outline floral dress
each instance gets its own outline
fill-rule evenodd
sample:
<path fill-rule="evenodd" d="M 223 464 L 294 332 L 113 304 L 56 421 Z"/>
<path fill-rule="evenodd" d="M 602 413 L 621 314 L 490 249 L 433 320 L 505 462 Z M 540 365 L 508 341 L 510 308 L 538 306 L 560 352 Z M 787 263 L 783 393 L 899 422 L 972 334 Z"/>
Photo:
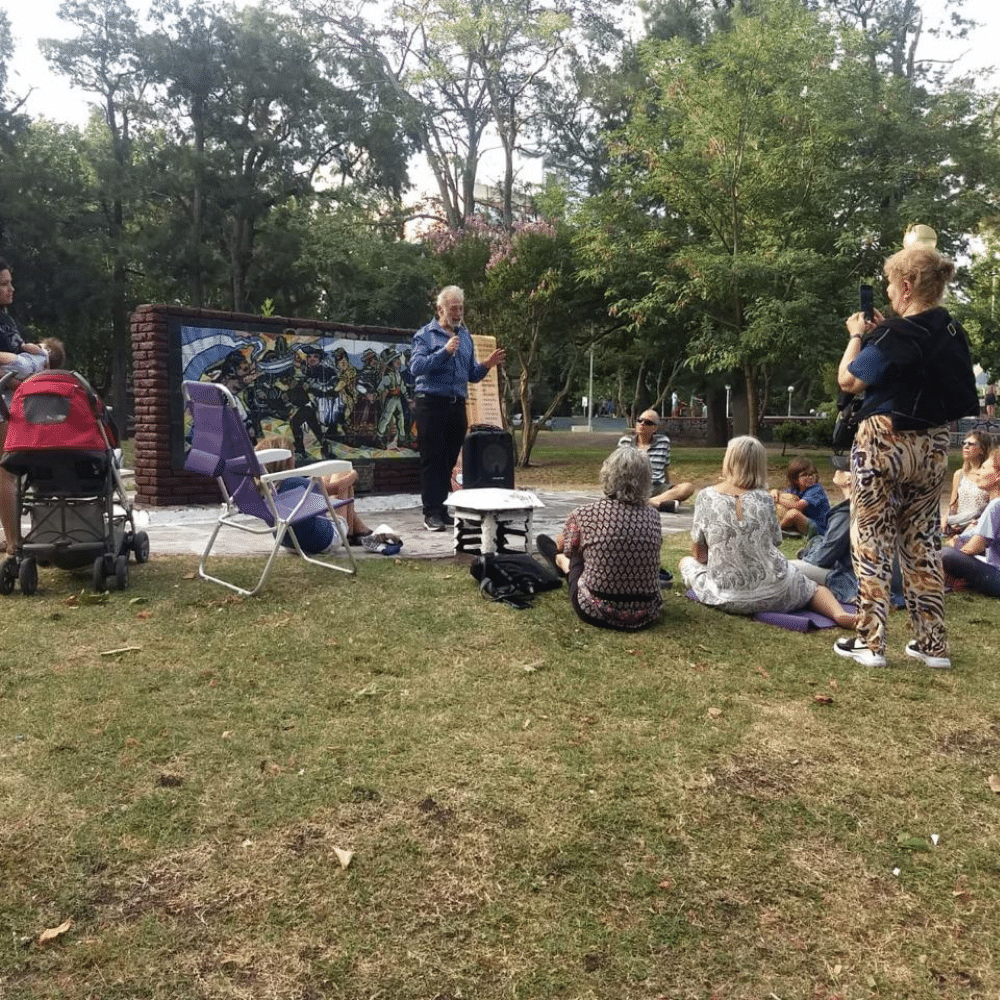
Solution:
<path fill-rule="evenodd" d="M 773 501 L 764 489 L 750 490 L 738 497 L 722 493 L 711 486 L 700 491 L 696 499 L 691 537 L 696 544 L 707 545 L 708 565 L 689 557 L 681 561 L 681 572 L 686 586 L 692 590 L 700 602 L 733 614 L 752 614 L 762 611 L 792 611 L 807 606 L 818 586 L 793 567 L 778 547 L 782 537 Z"/>

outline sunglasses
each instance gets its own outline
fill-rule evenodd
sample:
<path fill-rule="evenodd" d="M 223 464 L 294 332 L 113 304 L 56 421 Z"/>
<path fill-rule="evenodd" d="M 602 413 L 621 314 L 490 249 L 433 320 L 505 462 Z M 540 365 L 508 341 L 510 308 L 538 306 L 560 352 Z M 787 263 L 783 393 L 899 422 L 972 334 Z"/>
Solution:
<path fill-rule="evenodd" d="M 658 422 L 653 420 L 647 419 L 640 419 L 636 422 L 646 426 L 656 426 Z"/>

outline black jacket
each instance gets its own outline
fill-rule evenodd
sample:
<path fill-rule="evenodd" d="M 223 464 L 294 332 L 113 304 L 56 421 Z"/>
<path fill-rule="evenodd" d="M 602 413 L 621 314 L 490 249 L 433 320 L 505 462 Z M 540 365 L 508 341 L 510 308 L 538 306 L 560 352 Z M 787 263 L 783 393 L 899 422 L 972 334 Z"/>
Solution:
<path fill-rule="evenodd" d="M 11 353 L 19 353 L 23 350 L 24 342 L 16 323 L 6 310 L 1 310 L 0 315 L 0 351 Z"/>
<path fill-rule="evenodd" d="M 965 416 L 979 415 L 979 403 L 967 337 L 963 328 L 942 306 L 908 317 L 887 319 L 863 339 L 865 344 L 872 343 L 888 356 L 890 365 L 884 378 L 866 390 L 866 403 L 861 412 L 862 419 L 883 400 L 890 399 L 893 429 L 897 431 L 923 430 L 944 425 Z"/>

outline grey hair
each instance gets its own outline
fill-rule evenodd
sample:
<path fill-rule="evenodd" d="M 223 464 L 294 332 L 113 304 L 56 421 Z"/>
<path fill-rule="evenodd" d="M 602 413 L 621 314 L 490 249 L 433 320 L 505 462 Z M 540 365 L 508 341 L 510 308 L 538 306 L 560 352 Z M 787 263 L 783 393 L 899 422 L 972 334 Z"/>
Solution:
<path fill-rule="evenodd" d="M 631 504 L 641 505 L 647 502 L 651 496 L 652 480 L 651 468 L 647 455 L 636 447 L 619 447 L 603 462 L 600 473 L 600 482 L 606 497 Z"/>
<path fill-rule="evenodd" d="M 729 441 L 722 465 L 722 475 L 736 486 L 745 489 L 759 489 L 765 487 L 767 476 L 767 457 L 765 448 L 757 438 L 747 435 L 733 438 Z"/>
<path fill-rule="evenodd" d="M 436 304 L 439 309 L 444 306 L 446 300 L 452 299 L 456 299 L 464 304 L 464 292 L 462 288 L 456 285 L 450 285 L 441 289 L 437 297 Z"/>

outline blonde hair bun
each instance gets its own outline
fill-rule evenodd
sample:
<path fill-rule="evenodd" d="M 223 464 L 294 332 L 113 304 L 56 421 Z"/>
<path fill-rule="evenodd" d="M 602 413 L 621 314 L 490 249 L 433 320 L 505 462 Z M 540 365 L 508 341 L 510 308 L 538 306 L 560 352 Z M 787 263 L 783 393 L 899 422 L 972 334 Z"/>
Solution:
<path fill-rule="evenodd" d="M 912 224 L 907 229 L 904 235 L 903 244 L 904 248 L 915 246 L 921 246 L 929 248 L 936 248 L 937 240 L 937 235 L 934 229 L 924 224 Z"/>

